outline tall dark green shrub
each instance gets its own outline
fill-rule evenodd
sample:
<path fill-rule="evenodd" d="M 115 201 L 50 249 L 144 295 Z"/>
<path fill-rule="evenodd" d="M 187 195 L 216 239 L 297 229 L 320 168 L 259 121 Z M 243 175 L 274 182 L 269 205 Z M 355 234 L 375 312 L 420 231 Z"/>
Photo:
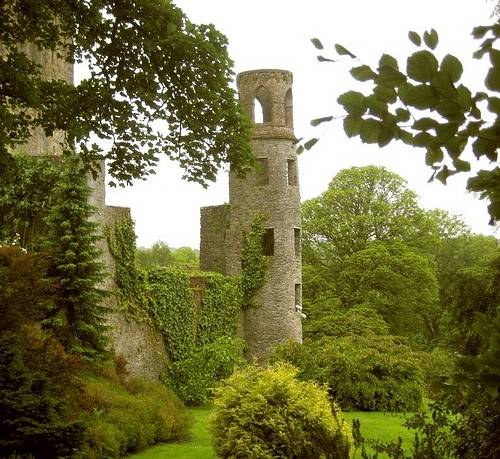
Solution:
<path fill-rule="evenodd" d="M 97 224 L 91 220 L 93 209 L 88 200 L 91 191 L 86 182 L 86 174 L 77 156 L 69 156 L 64 163 L 64 172 L 53 190 L 53 203 L 46 218 L 47 231 L 43 245 L 50 258 L 48 275 L 54 290 L 54 303 L 44 324 L 54 332 L 69 351 L 78 353 L 90 360 L 94 359 L 106 349 L 106 329 L 104 321 L 105 308 L 102 301 L 106 293 L 99 286 L 104 276 L 96 243 L 99 238 Z"/>

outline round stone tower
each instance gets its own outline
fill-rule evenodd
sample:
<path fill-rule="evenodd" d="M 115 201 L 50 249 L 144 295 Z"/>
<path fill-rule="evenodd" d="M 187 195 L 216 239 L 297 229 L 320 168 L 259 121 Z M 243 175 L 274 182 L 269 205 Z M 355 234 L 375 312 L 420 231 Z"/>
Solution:
<path fill-rule="evenodd" d="M 269 257 L 265 284 L 257 294 L 258 307 L 250 307 L 244 312 L 242 332 L 248 346 L 248 356 L 260 358 L 267 354 L 273 345 L 290 339 L 301 342 L 302 338 L 301 311 L 301 253 L 300 230 L 301 222 L 297 159 L 293 128 L 292 73 L 284 70 L 254 70 L 241 73 L 237 78 L 240 100 L 253 121 L 252 146 L 257 159 L 257 166 L 254 172 L 242 178 L 231 172 L 229 179 L 231 215 L 228 241 L 230 246 L 226 252 L 226 273 L 239 275 L 241 267 L 242 228 L 247 228 L 258 214 L 264 217 L 265 236 L 263 241 L 265 254 Z M 258 120 L 253 116 L 256 103 L 262 107 L 262 117 Z"/>

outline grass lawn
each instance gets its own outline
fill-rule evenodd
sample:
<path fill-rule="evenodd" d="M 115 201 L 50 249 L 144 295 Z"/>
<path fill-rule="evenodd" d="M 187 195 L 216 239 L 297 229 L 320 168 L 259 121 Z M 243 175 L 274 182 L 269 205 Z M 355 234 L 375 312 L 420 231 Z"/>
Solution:
<path fill-rule="evenodd" d="M 205 408 L 193 408 L 189 410 L 193 417 L 194 422 L 191 431 L 192 435 L 191 440 L 184 442 L 171 443 L 159 445 L 128 457 L 131 459 L 215 459 L 216 457 L 212 449 L 210 436 L 208 430 L 208 416 L 211 411 L 211 407 Z"/>
<path fill-rule="evenodd" d="M 160 445 L 131 456 L 130 459 L 212 459 L 216 458 L 211 446 L 211 439 L 208 430 L 208 417 L 211 407 L 189 409 L 194 419 L 192 430 L 192 436 L 191 441 L 165 444 Z M 353 419 L 358 418 L 361 423 L 361 432 L 366 439 L 379 439 L 384 441 L 397 440 L 398 436 L 402 437 L 404 446 L 410 447 L 414 434 L 403 427 L 404 416 L 400 414 L 387 414 L 380 412 L 345 412 L 344 416 L 351 425 Z M 355 458 L 361 458 L 359 451 Z M 380 459 L 387 457 L 379 454 Z"/>

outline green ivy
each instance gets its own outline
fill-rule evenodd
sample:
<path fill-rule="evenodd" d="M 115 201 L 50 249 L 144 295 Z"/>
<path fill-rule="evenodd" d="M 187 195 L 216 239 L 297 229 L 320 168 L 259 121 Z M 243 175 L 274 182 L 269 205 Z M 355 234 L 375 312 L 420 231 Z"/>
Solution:
<path fill-rule="evenodd" d="M 147 285 L 145 272 L 138 268 L 136 262 L 136 235 L 134 229 L 134 223 L 130 217 L 125 217 L 116 222 L 113 228 L 106 227 L 105 231 L 109 249 L 115 261 L 115 272 L 114 279 L 118 289 L 118 293 L 119 309 L 125 312 L 128 318 L 134 319 L 138 322 L 146 322 L 152 320 L 149 311 L 149 299 L 147 293 L 148 288 Z"/>
<path fill-rule="evenodd" d="M 37 156 L 20 156 L 13 156 L 10 174 L 0 174 L 0 242 L 18 242 L 22 247 L 32 249 L 34 244 L 35 236 L 40 233 L 44 226 L 41 216 L 49 210 L 54 203 L 53 189 L 55 184 L 61 179 L 63 169 L 60 158 Z"/>
<path fill-rule="evenodd" d="M 157 268 L 149 271 L 147 278 L 150 287 L 151 309 L 156 325 L 163 335 L 171 362 L 181 360 L 194 352 L 196 344 L 196 332 L 199 313 L 194 301 L 193 294 L 190 288 L 190 279 L 187 273 L 179 269 Z"/>
<path fill-rule="evenodd" d="M 254 219 L 250 227 L 250 232 L 244 233 L 243 248 L 241 258 L 242 269 L 241 278 L 241 282 L 243 294 L 243 307 L 254 307 L 258 306 L 255 301 L 255 293 L 264 285 L 267 266 L 267 258 L 264 254 L 263 249 L 263 240 L 265 232 L 263 225 L 264 216 L 258 215 Z"/>
<path fill-rule="evenodd" d="M 212 342 L 217 339 L 225 336 L 232 337 L 236 336 L 238 330 L 243 294 L 242 296 L 241 282 L 239 278 L 224 275 L 217 273 L 200 273 L 196 276 L 203 276 L 206 280 L 207 284 L 203 296 L 201 308 L 200 318 L 197 331 L 197 345 L 204 345 Z"/>

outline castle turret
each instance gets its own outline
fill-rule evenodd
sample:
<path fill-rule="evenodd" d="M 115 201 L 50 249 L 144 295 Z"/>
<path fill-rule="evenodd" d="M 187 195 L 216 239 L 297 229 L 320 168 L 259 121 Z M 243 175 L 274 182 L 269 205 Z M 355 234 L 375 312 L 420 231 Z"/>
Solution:
<path fill-rule="evenodd" d="M 300 200 L 296 150 L 293 130 L 292 73 L 284 70 L 256 70 L 239 73 L 237 81 L 241 102 L 254 122 L 252 140 L 252 145 L 257 161 L 256 170 L 242 178 L 230 172 L 229 184 L 230 206 L 202 209 L 202 238 L 201 263 L 203 269 L 213 269 L 209 260 L 216 260 L 217 249 L 205 254 L 203 248 L 208 245 L 208 235 L 212 234 L 211 243 L 216 235 L 225 246 L 225 256 L 223 265 L 218 257 L 218 263 L 214 268 L 233 275 L 241 274 L 241 252 L 243 243 L 242 228 L 248 228 L 257 215 L 264 217 L 265 234 L 263 247 L 268 259 L 265 285 L 256 293 L 256 307 L 246 308 L 242 321 L 242 334 L 247 343 L 249 357 L 260 358 L 267 354 L 273 345 L 290 339 L 300 342 L 302 338 L 301 313 L 301 285 Z M 222 223 L 221 212 L 225 213 L 228 226 L 223 238 L 221 232 L 206 231 L 204 223 L 210 224 L 211 219 Z M 262 107 L 262 119 L 255 119 L 254 114 L 256 103 Z"/>

